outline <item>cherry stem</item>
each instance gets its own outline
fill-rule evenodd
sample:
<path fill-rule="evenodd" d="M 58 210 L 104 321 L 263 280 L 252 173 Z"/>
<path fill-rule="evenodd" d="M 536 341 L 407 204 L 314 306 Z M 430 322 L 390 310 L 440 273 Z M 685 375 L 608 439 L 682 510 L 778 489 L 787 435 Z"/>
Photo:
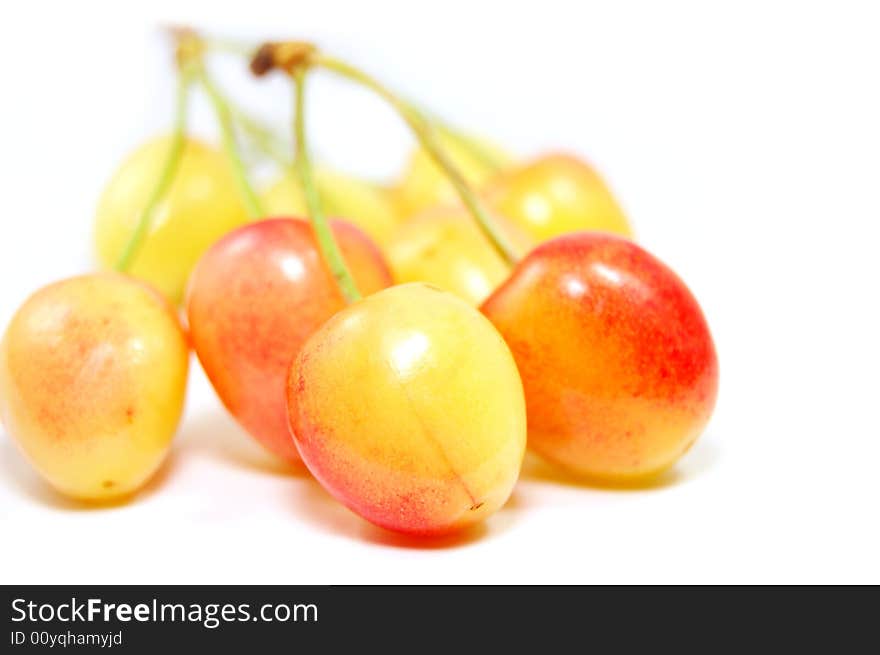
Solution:
<path fill-rule="evenodd" d="M 306 71 L 302 66 L 291 72 L 294 82 L 295 97 L 294 118 L 294 131 L 296 146 L 295 165 L 306 202 L 310 221 L 324 260 L 330 269 L 347 302 L 353 303 L 362 297 L 347 266 L 323 211 L 313 176 L 313 169 L 309 158 L 306 140 L 305 119 L 305 81 Z"/>
<path fill-rule="evenodd" d="M 244 132 L 248 133 L 259 150 L 283 169 L 293 169 L 293 164 L 288 159 L 281 139 L 273 128 L 227 99 L 233 117 Z M 484 167 L 494 172 L 500 170 L 505 163 L 492 149 L 487 147 L 464 131 L 428 111 L 419 111 L 434 127 L 440 135 L 456 144 L 470 156 Z M 214 37 L 203 38 L 201 44 L 205 50 L 221 54 L 244 55 L 252 56 L 256 49 L 254 45 L 246 42 Z M 415 103 L 407 102 L 412 109 L 418 107 Z"/>
<path fill-rule="evenodd" d="M 295 162 L 287 155 L 281 140 L 271 127 L 263 123 L 258 119 L 251 116 L 239 108 L 231 104 L 231 109 L 242 130 L 250 135 L 254 144 L 261 153 L 275 164 L 283 175 L 293 180 L 294 183 L 299 183 L 299 178 Z M 320 194 L 332 204 L 337 195 L 335 188 L 323 188 Z"/>
<path fill-rule="evenodd" d="M 249 135 L 253 143 L 260 152 L 278 165 L 286 169 L 292 168 L 292 163 L 287 150 L 283 144 L 284 140 L 277 134 L 273 127 L 231 102 L 227 101 L 234 119 L 245 133 Z"/>
<path fill-rule="evenodd" d="M 166 195 L 174 179 L 185 146 L 187 109 L 191 84 L 193 80 L 192 70 L 182 69 L 178 75 L 178 83 L 175 102 L 175 110 L 171 140 L 158 180 L 140 214 L 135 229 L 125 246 L 115 265 L 115 269 L 121 272 L 126 272 L 139 252 L 150 229 L 159 205 Z"/>
<path fill-rule="evenodd" d="M 213 82 L 204 67 L 200 65 L 196 68 L 199 80 L 207 93 L 215 111 L 220 129 L 224 149 L 232 166 L 234 176 L 245 208 L 251 219 L 261 218 L 265 215 L 261 204 L 248 179 L 247 170 L 242 158 L 236 138 L 233 122 L 232 112 L 225 98 Z"/>
<path fill-rule="evenodd" d="M 349 79 L 370 89 L 387 101 L 410 127 L 422 146 L 446 175 L 455 188 L 461 200 L 494 247 L 504 260 L 512 266 L 517 262 L 518 256 L 501 233 L 497 230 L 484 207 L 458 168 L 451 160 L 438 142 L 430 123 L 416 108 L 399 97 L 373 77 L 341 60 L 315 52 L 309 59 L 310 63 L 324 68 Z"/>

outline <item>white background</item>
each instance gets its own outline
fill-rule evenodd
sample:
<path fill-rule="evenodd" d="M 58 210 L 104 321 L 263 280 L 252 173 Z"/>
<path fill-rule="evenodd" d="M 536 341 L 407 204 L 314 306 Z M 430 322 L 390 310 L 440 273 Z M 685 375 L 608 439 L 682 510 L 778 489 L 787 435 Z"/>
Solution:
<path fill-rule="evenodd" d="M 0 20 L 0 323 L 4 326 L 23 298 L 44 284 L 91 266 L 91 222 L 100 188 L 126 152 L 167 125 L 173 88 L 168 53 L 154 26 L 163 21 L 186 21 L 232 37 L 308 37 L 357 62 L 455 122 L 492 137 L 524 156 L 554 147 L 577 151 L 600 167 L 628 211 L 643 243 L 681 273 L 702 303 L 717 340 L 723 378 L 717 412 L 702 439 L 663 486 L 627 492 L 571 486 L 531 459 L 511 502 L 474 536 L 423 545 L 375 529 L 336 504 L 309 478 L 284 475 L 225 415 L 194 359 L 187 411 L 169 463 L 153 484 L 127 506 L 87 510 L 59 498 L 27 467 L 6 434 L 0 434 L 0 578 L 2 582 L 248 583 L 465 582 L 880 582 L 878 523 L 878 440 L 880 143 L 880 24 L 871 3 L 541 2 L 249 2 L 226 9 L 215 3 L 151 2 L 149 10 L 120 3 L 5 3 Z M 338 82 L 313 84 L 311 129 L 315 148 L 326 162 L 359 174 L 390 175 L 401 165 L 410 142 L 407 134 L 381 103 Z M 223 84 L 255 109 L 284 121 L 290 95 L 282 79 L 252 83 L 236 60 L 229 60 L 215 69 Z M 195 119 L 199 132 L 212 135 L 210 115 L 202 103 Z"/>

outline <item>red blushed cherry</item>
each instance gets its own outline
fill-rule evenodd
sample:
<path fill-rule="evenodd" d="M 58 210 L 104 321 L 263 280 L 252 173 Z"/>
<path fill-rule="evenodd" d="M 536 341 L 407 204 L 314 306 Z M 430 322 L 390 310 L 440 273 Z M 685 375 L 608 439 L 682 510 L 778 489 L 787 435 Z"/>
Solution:
<path fill-rule="evenodd" d="M 714 408 L 718 385 L 718 361 L 709 328 L 698 303 L 680 278 L 660 261 L 630 240 L 598 232 L 578 232 L 556 238 L 539 246 L 517 265 L 508 280 L 485 301 L 483 310 L 505 338 L 517 362 L 525 389 L 530 447 L 539 454 L 578 475 L 614 482 L 624 482 L 657 474 L 673 465 L 701 434 Z"/>
<path fill-rule="evenodd" d="M 322 258 L 311 227 L 306 220 L 279 218 L 255 222 L 229 233 L 206 252 L 190 277 L 186 306 L 192 344 L 205 371 L 223 404 L 247 431 L 272 453 L 294 463 L 300 459 L 288 427 L 286 404 L 287 369 L 307 338 L 346 304 L 338 286 Z M 362 231 L 345 221 L 331 221 L 333 233 L 359 287 L 366 295 L 391 285 L 390 271 L 377 247 Z"/>

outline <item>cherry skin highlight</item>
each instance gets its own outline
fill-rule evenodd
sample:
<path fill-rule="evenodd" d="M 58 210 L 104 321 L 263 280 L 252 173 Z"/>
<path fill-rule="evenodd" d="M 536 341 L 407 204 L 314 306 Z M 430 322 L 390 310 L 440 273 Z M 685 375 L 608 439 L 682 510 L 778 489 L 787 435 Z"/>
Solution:
<path fill-rule="evenodd" d="M 157 470 L 167 453 L 182 412 L 188 369 L 188 346 L 175 312 L 159 293 L 133 278 L 113 273 L 98 273 L 66 279 L 46 286 L 30 297 L 15 313 L 0 344 L 0 416 L 8 433 L 37 471 L 59 492 L 81 500 L 104 501 L 122 498 L 140 489 Z"/>
<path fill-rule="evenodd" d="M 287 390 L 290 425 L 302 458 L 317 480 L 335 497 L 365 519 L 390 530 L 417 535 L 437 535 L 457 531 L 484 519 L 505 504 L 518 477 L 526 442 L 525 407 L 521 382 L 509 349 L 491 323 L 475 309 L 452 294 L 418 283 L 409 283 L 378 292 L 336 314 L 307 341 L 292 365 Z"/>
<path fill-rule="evenodd" d="M 568 154 L 552 154 L 542 156 L 511 169 L 489 182 L 485 189 L 485 196 L 492 207 L 526 232 L 538 243 L 566 233 L 585 230 L 604 231 L 630 237 L 634 234 L 629 223 L 609 189 L 595 170 L 582 160 Z"/>
<path fill-rule="evenodd" d="M 628 240 L 603 233 L 577 232 L 543 243 L 519 263 L 508 280 L 483 304 L 483 311 L 503 335 L 515 356 L 524 384 L 528 413 L 530 448 L 576 474 L 611 481 L 624 481 L 651 476 L 669 468 L 696 440 L 712 413 L 718 388 L 718 365 L 712 336 L 697 301 L 676 274 L 649 253 Z"/>
<path fill-rule="evenodd" d="M 323 262 L 311 227 L 305 220 L 280 218 L 260 221 L 231 232 L 209 249 L 194 270 L 188 290 L 186 306 L 192 343 L 202 365 L 223 404 L 247 431 L 268 450 L 284 460 L 295 462 L 300 458 L 289 434 L 286 412 L 285 383 L 290 363 L 308 337 L 329 318 L 345 306 L 345 302 L 332 275 Z M 363 232 L 344 221 L 332 221 L 332 228 L 343 254 L 360 288 L 366 294 L 391 285 L 391 276 L 379 250 Z"/>

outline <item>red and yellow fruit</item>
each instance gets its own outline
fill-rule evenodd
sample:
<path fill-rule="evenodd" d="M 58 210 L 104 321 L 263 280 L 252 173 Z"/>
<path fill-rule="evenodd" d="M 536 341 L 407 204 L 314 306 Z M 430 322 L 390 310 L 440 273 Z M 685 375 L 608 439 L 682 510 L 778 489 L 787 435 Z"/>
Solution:
<path fill-rule="evenodd" d="M 290 371 L 288 390 L 290 426 L 303 459 L 311 472 L 331 494 L 361 516 L 382 527 L 411 534 L 434 535 L 456 531 L 486 518 L 506 502 L 518 477 L 526 441 L 525 412 L 521 382 L 508 347 L 485 317 L 454 295 L 420 284 L 407 284 L 386 289 L 352 305 L 335 315 L 306 342 Z"/>
<path fill-rule="evenodd" d="M 697 439 L 711 415 L 718 389 L 718 365 L 712 336 L 697 301 L 677 275 L 649 253 L 628 240 L 606 234 L 582 232 L 563 236 L 539 246 L 517 266 L 510 278 L 483 305 L 484 312 L 503 335 L 515 357 L 524 384 L 528 413 L 530 448 L 576 474 L 613 481 L 637 479 L 656 474 L 670 467 Z"/>
<path fill-rule="evenodd" d="M 188 366 L 188 351 L 185 338 L 174 312 L 154 290 L 128 277 L 110 273 L 86 275 L 51 284 L 32 295 L 15 314 L 0 345 L 0 413 L 4 426 L 37 471 L 57 490 L 71 497 L 88 500 L 110 500 L 135 492 L 154 474 L 166 455 L 182 411 Z"/>

